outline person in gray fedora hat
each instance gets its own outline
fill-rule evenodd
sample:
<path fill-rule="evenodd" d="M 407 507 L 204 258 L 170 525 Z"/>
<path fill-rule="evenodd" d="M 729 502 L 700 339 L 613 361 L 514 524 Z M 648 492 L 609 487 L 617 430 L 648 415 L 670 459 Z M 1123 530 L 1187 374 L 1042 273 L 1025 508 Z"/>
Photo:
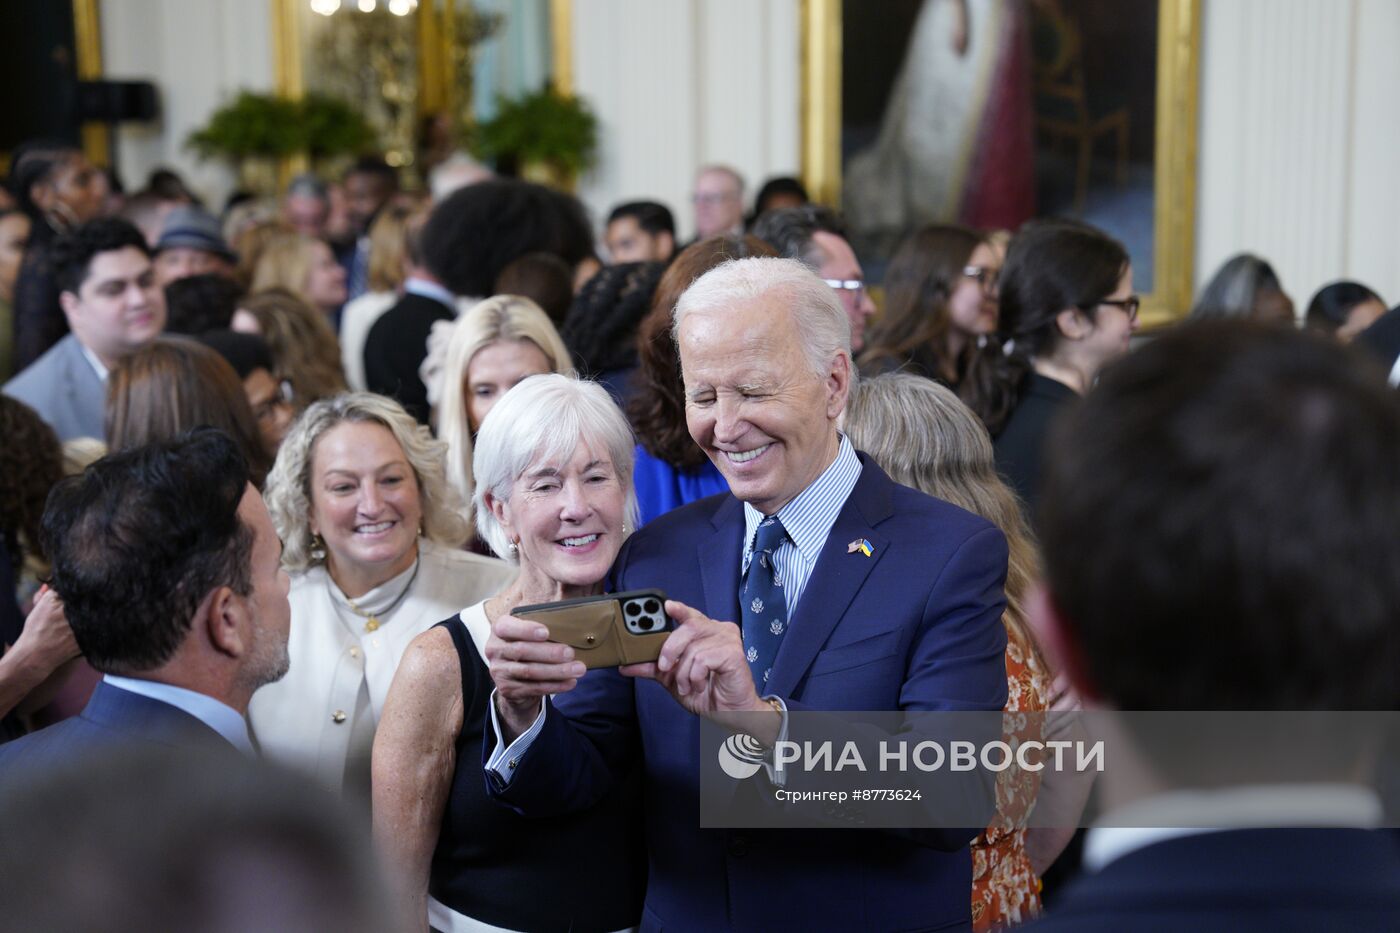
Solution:
<path fill-rule="evenodd" d="M 157 284 L 163 287 L 178 279 L 200 274 L 211 273 L 223 275 L 231 279 L 236 277 L 237 255 L 224 240 L 218 220 L 207 212 L 195 206 L 180 206 L 171 211 L 166 218 L 156 245 L 154 265 Z"/>

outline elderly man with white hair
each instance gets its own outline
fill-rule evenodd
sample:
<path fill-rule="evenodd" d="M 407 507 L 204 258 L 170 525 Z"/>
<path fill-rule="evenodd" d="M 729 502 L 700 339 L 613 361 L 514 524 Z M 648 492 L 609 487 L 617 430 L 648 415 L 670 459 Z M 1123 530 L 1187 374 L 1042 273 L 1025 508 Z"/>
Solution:
<path fill-rule="evenodd" d="M 1001 710 L 1006 700 L 1003 612 L 1007 549 L 1002 534 L 982 519 L 893 482 L 837 430 L 852 381 L 849 319 L 829 287 L 797 261 L 761 258 L 730 261 L 699 278 L 682 297 L 674 312 L 690 432 L 727 479 L 732 493 L 701 500 L 656 519 L 628 539 L 612 568 L 611 589 L 662 588 L 671 597 L 666 610 L 680 623 L 655 663 L 589 673 L 538 624 L 508 616 L 496 620 L 486 653 L 497 689 L 490 713 L 500 734 L 488 760 L 492 794 L 528 816 L 582 808 L 607 793 L 639 756 L 644 767 L 646 826 L 650 865 L 643 929 L 967 928 L 970 923 L 970 829 L 842 833 L 831 830 L 743 832 L 699 827 L 699 717 L 772 745 L 788 724 L 789 710 Z"/>

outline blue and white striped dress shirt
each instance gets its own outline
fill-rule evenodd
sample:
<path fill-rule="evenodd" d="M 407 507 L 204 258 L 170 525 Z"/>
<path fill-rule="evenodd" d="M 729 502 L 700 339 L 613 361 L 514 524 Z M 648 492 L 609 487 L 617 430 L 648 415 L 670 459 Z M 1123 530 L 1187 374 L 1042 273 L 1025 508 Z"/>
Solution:
<path fill-rule="evenodd" d="M 782 544 L 774 554 L 776 573 L 781 577 L 789 621 L 794 617 L 795 610 L 836 519 L 859 478 L 862 466 L 849 439 L 843 433 L 836 458 L 813 483 L 775 513 L 787 532 L 790 540 Z M 751 560 L 758 525 L 766 516 L 747 502 L 743 505 L 745 520 L 745 543 L 742 556 L 741 575 L 746 574 Z"/>

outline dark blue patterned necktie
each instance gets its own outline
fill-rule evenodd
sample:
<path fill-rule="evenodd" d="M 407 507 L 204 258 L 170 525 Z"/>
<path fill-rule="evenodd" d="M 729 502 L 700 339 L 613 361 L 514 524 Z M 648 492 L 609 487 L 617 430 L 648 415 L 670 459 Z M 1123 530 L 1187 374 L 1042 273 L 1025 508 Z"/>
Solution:
<path fill-rule="evenodd" d="M 777 570 L 774 556 L 779 547 L 789 539 L 786 530 L 776 517 L 767 517 L 758 526 L 751 558 L 740 598 L 743 642 L 747 661 L 753 674 L 755 685 L 761 695 L 764 691 L 787 623 L 787 609 L 782 580 Z"/>

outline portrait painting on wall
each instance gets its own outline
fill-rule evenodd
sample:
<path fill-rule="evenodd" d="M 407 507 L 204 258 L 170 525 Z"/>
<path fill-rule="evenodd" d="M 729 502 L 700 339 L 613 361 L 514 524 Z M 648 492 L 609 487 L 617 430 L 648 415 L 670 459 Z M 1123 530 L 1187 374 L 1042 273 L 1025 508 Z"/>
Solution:
<path fill-rule="evenodd" d="M 1164 4 L 1178 0 L 882 0 L 877 12 L 869 4 L 841 3 L 840 161 L 843 210 L 861 256 L 887 257 L 905 234 L 927 223 L 959 223 L 986 230 L 1013 230 L 1032 217 L 1060 216 L 1084 219 L 1121 240 L 1132 254 L 1137 288 L 1146 295 L 1162 286 L 1155 274 L 1161 181 L 1159 53 Z"/>

